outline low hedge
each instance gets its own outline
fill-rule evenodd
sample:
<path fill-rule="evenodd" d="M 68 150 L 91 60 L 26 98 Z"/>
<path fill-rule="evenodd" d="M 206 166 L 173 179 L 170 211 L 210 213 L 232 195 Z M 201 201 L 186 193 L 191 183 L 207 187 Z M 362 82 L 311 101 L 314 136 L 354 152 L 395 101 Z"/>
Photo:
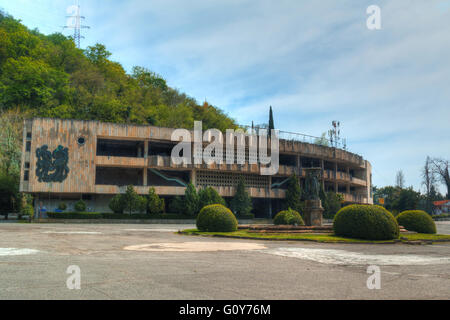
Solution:
<path fill-rule="evenodd" d="M 424 211 L 420 210 L 408 210 L 401 213 L 396 217 L 398 224 L 405 228 L 409 231 L 414 231 L 419 233 L 434 234 L 436 233 L 436 226 L 432 218 L 429 214 Z"/>
<path fill-rule="evenodd" d="M 213 205 L 208 205 L 202 208 L 198 214 L 196 224 L 199 231 L 206 232 L 232 232 L 237 231 L 238 222 L 231 210 L 220 204 L 211 204 Z"/>
<path fill-rule="evenodd" d="M 103 218 L 101 213 L 93 212 L 63 212 L 59 213 L 47 212 L 48 217 L 54 219 L 99 219 Z"/>
<path fill-rule="evenodd" d="M 399 227 L 397 222 L 393 215 L 383 207 L 376 205 L 349 205 L 339 210 L 335 217 L 333 225 L 334 233 L 339 236 L 361 239 L 374 240 L 388 240 L 397 239 L 399 236 Z"/>
<path fill-rule="evenodd" d="M 250 213 L 248 214 L 242 214 L 237 216 L 238 219 L 246 220 L 250 220 L 255 218 L 254 214 Z"/>
<path fill-rule="evenodd" d="M 450 218 L 450 214 L 443 214 L 439 215 L 433 215 L 432 218 L 433 220 L 437 220 L 446 219 Z"/>
<path fill-rule="evenodd" d="M 191 219 L 188 216 L 179 214 L 169 214 L 171 213 L 163 214 L 133 214 L 131 215 L 127 214 L 105 213 L 102 214 L 102 215 L 104 219 L 142 219 L 140 220 L 149 219 L 179 219 L 177 220 L 186 219 Z"/>
<path fill-rule="evenodd" d="M 297 211 L 290 209 L 288 210 L 280 211 L 275 217 L 273 221 L 275 225 L 293 225 L 304 226 L 305 224 L 301 216 Z"/>
<path fill-rule="evenodd" d="M 130 220 L 137 219 L 141 220 L 146 219 L 190 219 L 187 216 L 178 214 L 150 214 L 134 214 L 130 215 L 124 214 L 106 213 L 86 212 L 70 212 L 52 213 L 48 212 L 47 214 L 49 218 L 56 219 L 119 219 Z"/>

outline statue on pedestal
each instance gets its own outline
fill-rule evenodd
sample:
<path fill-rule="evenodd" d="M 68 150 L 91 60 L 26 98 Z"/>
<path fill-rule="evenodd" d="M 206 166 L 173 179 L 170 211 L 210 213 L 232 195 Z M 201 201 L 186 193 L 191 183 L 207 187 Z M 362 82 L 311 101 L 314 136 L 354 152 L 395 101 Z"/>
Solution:
<path fill-rule="evenodd" d="M 321 201 L 319 196 L 320 188 L 320 183 L 322 168 L 308 168 L 303 170 L 307 171 L 306 172 L 305 191 L 306 204 L 305 202 L 305 221 L 306 225 L 311 226 L 322 226 L 322 215 L 324 210 L 322 207 Z"/>

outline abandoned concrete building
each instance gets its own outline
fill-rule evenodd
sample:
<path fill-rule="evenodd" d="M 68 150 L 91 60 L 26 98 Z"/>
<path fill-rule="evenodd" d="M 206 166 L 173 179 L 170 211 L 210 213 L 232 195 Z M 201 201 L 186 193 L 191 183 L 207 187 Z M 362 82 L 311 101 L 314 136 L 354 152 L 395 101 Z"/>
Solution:
<path fill-rule="evenodd" d="M 24 122 L 23 149 L 20 188 L 21 192 L 33 194 L 35 199 L 35 206 L 43 204 L 49 212 L 55 210 L 60 202 L 65 202 L 71 211 L 75 202 L 82 199 L 87 203 L 88 211 L 101 212 L 110 212 L 108 205 L 111 198 L 117 194 L 125 191 L 127 185 L 133 185 L 139 194 L 148 194 L 149 188 L 154 187 L 157 194 L 166 199 L 166 205 L 175 195 L 184 196 L 186 185 L 190 182 L 199 188 L 209 186 L 215 188 L 224 199 L 232 197 L 239 179 L 243 177 L 253 202 L 255 216 L 263 218 L 273 215 L 281 206 L 287 186 L 284 182 L 294 173 L 298 175 L 302 184 L 306 175 L 303 169 L 310 167 L 322 167 L 322 181 L 325 191 L 333 191 L 343 194 L 346 203 L 372 204 L 371 183 L 371 164 L 360 156 L 341 149 L 281 138 L 279 142 L 279 172 L 271 176 L 260 175 L 260 164 L 174 164 L 170 157 L 172 149 L 178 142 L 171 141 L 171 136 L 174 129 L 144 125 L 116 124 L 93 121 L 68 120 L 44 118 L 35 118 Z M 245 158 L 249 159 L 247 149 Z"/>

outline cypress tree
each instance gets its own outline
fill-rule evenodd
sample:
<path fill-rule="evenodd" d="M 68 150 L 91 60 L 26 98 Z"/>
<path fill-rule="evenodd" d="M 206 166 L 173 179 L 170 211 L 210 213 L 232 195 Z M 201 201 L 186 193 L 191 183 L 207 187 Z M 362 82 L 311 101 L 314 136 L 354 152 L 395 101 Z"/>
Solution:
<path fill-rule="evenodd" d="M 214 188 L 210 187 L 207 187 L 199 191 L 199 201 L 200 205 L 199 206 L 199 210 L 200 210 L 205 206 L 213 204 L 220 204 L 226 206 L 226 202 L 225 201 L 218 193 Z"/>
<path fill-rule="evenodd" d="M 149 188 L 149 192 L 147 204 L 147 212 L 151 214 L 165 213 L 164 212 L 165 206 L 164 199 L 162 199 L 157 195 L 154 187 Z"/>
<path fill-rule="evenodd" d="M 184 213 L 189 216 L 195 216 L 199 211 L 199 196 L 195 187 L 192 183 L 189 183 L 187 187 L 185 192 L 184 203 Z"/>
<path fill-rule="evenodd" d="M 128 212 L 129 212 L 130 216 L 134 210 L 135 211 L 139 209 L 142 203 L 142 199 L 141 198 L 134 189 L 135 188 L 131 185 L 130 184 L 127 188 L 126 192 L 122 196 L 123 201 L 124 205 L 124 210 Z"/>
<path fill-rule="evenodd" d="M 301 200 L 301 190 L 299 181 L 298 177 L 294 174 L 289 179 L 287 183 L 288 183 L 288 187 L 287 188 L 285 202 L 286 200 L 286 208 L 290 208 L 300 213 L 302 213 L 301 212 L 303 208 Z"/>
<path fill-rule="evenodd" d="M 271 136 L 271 132 L 273 131 L 270 131 L 275 129 L 274 126 L 273 113 L 272 108 L 270 105 L 269 118 L 269 131 L 268 133 L 270 138 Z"/>
<path fill-rule="evenodd" d="M 250 213 L 252 209 L 252 203 L 251 198 L 248 193 L 246 189 L 244 180 L 241 178 L 238 183 L 235 195 L 231 201 L 231 206 L 230 204 L 231 209 L 236 216 L 244 216 L 250 214 Z"/>

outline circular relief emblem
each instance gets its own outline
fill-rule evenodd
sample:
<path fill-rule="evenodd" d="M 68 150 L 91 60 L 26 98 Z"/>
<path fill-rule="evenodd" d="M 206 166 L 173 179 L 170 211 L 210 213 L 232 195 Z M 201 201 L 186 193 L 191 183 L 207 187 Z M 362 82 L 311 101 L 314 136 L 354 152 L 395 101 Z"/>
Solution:
<path fill-rule="evenodd" d="M 81 146 L 85 144 L 86 140 L 84 137 L 79 137 L 77 141 L 80 146 L 81 144 Z"/>

